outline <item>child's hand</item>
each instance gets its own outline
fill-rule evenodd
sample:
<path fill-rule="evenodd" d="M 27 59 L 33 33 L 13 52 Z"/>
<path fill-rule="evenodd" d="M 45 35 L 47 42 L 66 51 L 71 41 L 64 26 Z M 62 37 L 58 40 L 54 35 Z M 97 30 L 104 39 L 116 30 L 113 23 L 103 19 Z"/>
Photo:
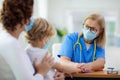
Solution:
<path fill-rule="evenodd" d="M 48 52 L 47 52 L 41 62 L 42 63 L 37 63 L 37 59 L 34 60 L 34 65 L 37 72 L 38 73 L 39 73 L 44 76 L 44 74 L 45 76 L 47 72 L 51 69 L 54 64 L 54 57 L 53 59 L 52 55 L 48 55 Z"/>
<path fill-rule="evenodd" d="M 54 80 L 64 80 L 65 78 L 65 77 L 64 73 L 57 71 L 56 72 L 54 76 Z"/>

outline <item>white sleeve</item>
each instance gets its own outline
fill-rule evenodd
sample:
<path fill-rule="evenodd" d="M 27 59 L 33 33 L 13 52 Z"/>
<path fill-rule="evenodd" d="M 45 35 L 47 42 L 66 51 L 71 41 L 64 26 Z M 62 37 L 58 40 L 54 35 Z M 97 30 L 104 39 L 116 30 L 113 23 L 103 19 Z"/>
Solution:
<path fill-rule="evenodd" d="M 44 80 L 43 76 L 40 74 L 36 74 L 35 77 L 40 80 Z"/>
<path fill-rule="evenodd" d="M 39 74 L 33 75 L 34 71 L 34 69 L 27 55 L 23 49 L 19 46 L 15 46 L 19 44 L 14 45 L 13 43 L 11 48 L 11 45 L 9 45 L 4 48 L 8 49 L 6 50 L 3 49 L 4 53 L 4 57 L 10 66 L 16 78 L 16 80 L 43 80 L 43 76 Z"/>

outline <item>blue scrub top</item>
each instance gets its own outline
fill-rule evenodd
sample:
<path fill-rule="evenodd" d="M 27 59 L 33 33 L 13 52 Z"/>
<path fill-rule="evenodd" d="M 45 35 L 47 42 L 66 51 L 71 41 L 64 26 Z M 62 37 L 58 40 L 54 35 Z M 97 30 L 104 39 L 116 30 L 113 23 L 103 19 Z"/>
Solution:
<path fill-rule="evenodd" d="M 81 52 L 80 47 L 81 46 L 77 45 L 75 51 L 74 49 L 74 45 L 77 41 L 78 39 L 79 33 L 70 33 L 72 34 L 68 34 L 65 38 L 62 44 L 60 52 L 58 53 L 58 57 L 65 56 L 71 59 L 72 62 L 85 63 L 92 62 L 93 58 L 94 50 L 94 41 L 90 46 L 88 50 L 87 50 L 85 41 L 84 40 L 83 36 L 80 37 L 79 42 L 80 42 L 82 47 L 82 51 Z M 96 46 L 96 55 L 95 59 L 101 58 L 105 58 L 105 52 L 104 48 L 100 47 L 101 46 Z"/>

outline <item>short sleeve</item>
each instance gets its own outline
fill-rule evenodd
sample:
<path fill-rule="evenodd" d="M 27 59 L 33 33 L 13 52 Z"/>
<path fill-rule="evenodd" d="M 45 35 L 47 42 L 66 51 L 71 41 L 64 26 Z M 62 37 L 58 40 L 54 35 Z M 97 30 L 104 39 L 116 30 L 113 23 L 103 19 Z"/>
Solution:
<path fill-rule="evenodd" d="M 101 47 L 97 47 L 96 55 L 96 59 L 101 58 L 105 58 L 105 49 Z"/>
<path fill-rule="evenodd" d="M 72 35 L 68 34 L 65 38 L 62 44 L 60 52 L 58 53 L 58 57 L 65 56 L 70 58 L 71 59 L 72 58 L 73 50 L 73 42 Z"/>

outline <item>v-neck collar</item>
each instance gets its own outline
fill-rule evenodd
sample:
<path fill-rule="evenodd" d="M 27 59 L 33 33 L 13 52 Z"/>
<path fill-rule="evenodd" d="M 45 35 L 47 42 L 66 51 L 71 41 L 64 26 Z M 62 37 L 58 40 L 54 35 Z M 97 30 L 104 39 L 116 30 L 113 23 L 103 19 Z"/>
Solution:
<path fill-rule="evenodd" d="M 80 41 L 82 44 L 81 43 L 82 49 L 82 50 L 86 52 L 90 51 L 93 47 L 91 46 L 94 46 L 94 42 L 93 41 L 91 45 L 90 43 L 90 46 L 87 51 L 86 43 L 83 37 L 84 36 L 81 36 Z"/>
<path fill-rule="evenodd" d="M 89 55 L 91 55 L 87 53 L 90 53 L 92 51 L 93 53 L 94 48 L 93 50 L 94 46 L 94 42 L 92 42 L 92 43 L 88 49 L 87 51 L 86 43 L 82 35 L 80 39 L 80 40 L 82 48 L 82 54 L 84 58 L 83 58 L 86 63 L 88 60 L 87 58 L 89 58 L 84 56 Z"/>

